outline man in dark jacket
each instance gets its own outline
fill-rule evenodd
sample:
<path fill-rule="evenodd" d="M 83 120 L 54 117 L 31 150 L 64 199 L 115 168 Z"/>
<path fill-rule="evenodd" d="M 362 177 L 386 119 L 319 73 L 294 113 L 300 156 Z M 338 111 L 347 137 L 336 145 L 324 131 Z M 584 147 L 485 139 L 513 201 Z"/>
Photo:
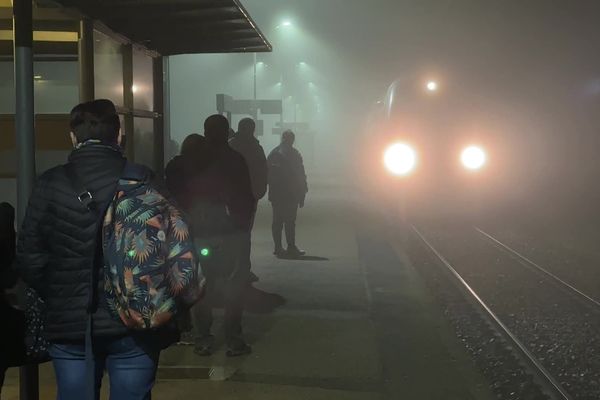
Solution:
<path fill-rule="evenodd" d="M 269 200 L 272 204 L 273 214 L 272 232 L 275 248 L 274 254 L 279 257 L 283 256 L 296 257 L 306 254 L 296 246 L 296 222 L 298 207 L 302 208 L 308 191 L 307 180 L 302 157 L 299 151 L 293 147 L 295 136 L 291 129 L 282 133 L 281 143 L 268 155 L 269 181 Z M 282 248 L 282 231 L 285 227 L 287 252 Z"/>
<path fill-rule="evenodd" d="M 211 355 L 214 338 L 210 332 L 213 320 L 212 311 L 216 296 L 218 282 L 223 281 L 223 290 L 225 305 L 224 328 L 228 347 L 227 356 L 235 356 L 251 353 L 251 348 L 242 338 L 243 295 L 250 281 L 250 266 L 248 262 L 247 246 L 255 208 L 255 203 L 247 165 L 243 157 L 228 145 L 229 124 L 226 118 L 220 115 L 213 115 L 206 119 L 204 126 L 210 165 L 202 164 L 190 178 L 189 186 L 195 203 L 191 208 L 194 234 L 200 248 L 202 269 L 206 278 L 206 300 L 194 308 L 194 321 L 197 333 L 196 342 L 196 353 L 200 355 Z"/>
<path fill-rule="evenodd" d="M 248 167 L 254 200 L 254 211 L 252 217 L 251 230 L 253 226 L 258 202 L 266 194 L 268 179 L 268 170 L 266 157 L 263 149 L 259 142 L 254 135 L 256 126 L 254 120 L 250 118 L 243 118 L 238 125 L 238 132 L 229 143 L 232 148 L 243 156 Z M 247 255 L 249 265 L 251 266 L 251 262 L 250 258 L 251 252 L 251 235 L 249 235 L 245 248 Z M 250 278 L 254 281 L 259 280 L 253 273 Z"/>
<path fill-rule="evenodd" d="M 154 382 L 160 349 L 177 338 L 167 338 L 163 331 L 131 333 L 122 322 L 110 314 L 104 295 L 102 275 L 102 260 L 99 216 L 83 207 L 86 195 L 77 196 L 75 185 L 69 178 L 66 166 L 59 166 L 44 173 L 36 183 L 18 239 L 18 269 L 24 281 L 37 291 L 47 305 L 45 335 L 51 343 L 50 353 L 55 369 L 59 398 L 63 400 L 82 399 L 90 383 L 86 371 L 86 337 L 91 331 L 96 379 L 96 398 L 98 398 L 103 371 L 107 368 L 110 381 L 111 398 L 126 399 L 149 399 Z M 104 211 L 113 198 L 116 186 L 126 162 L 121 149 L 124 137 L 121 133 L 119 119 L 114 106 L 109 100 L 98 100 L 77 105 L 71 112 L 71 137 L 74 148 L 68 160 L 85 188 L 91 193 L 100 213 Z"/>

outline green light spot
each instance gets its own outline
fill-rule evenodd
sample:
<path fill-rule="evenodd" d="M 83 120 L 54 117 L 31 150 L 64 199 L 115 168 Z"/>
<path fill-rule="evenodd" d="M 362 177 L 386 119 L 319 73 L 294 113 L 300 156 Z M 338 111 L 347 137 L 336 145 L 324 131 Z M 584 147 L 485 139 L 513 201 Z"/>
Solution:
<path fill-rule="evenodd" d="M 210 254 L 210 250 L 207 248 L 203 248 L 200 250 L 200 254 L 204 257 L 208 257 Z"/>
<path fill-rule="evenodd" d="M 135 252 L 134 250 L 129 250 L 131 251 L 127 251 L 129 252 L 127 253 L 129 257 L 134 257 L 136 253 Z"/>

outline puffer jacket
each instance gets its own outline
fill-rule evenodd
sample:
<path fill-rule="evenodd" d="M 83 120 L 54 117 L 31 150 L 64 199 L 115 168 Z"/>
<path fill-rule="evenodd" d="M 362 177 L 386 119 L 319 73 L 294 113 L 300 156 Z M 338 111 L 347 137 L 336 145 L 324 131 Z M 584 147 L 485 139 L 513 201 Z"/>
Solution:
<path fill-rule="evenodd" d="M 93 320 L 93 332 L 95 337 L 119 336 L 126 334 L 127 330 L 121 322 L 109 314 L 102 295 L 100 270 L 94 270 L 93 261 L 96 248 L 99 218 L 85 209 L 76 196 L 75 190 L 67 177 L 64 166 L 59 166 L 44 173 L 38 180 L 33 191 L 22 227 L 19 232 L 17 254 L 17 269 L 24 281 L 38 292 L 47 305 L 46 318 L 46 336 L 52 342 L 85 340 L 88 305 L 92 304 Z M 75 167 L 85 188 L 91 192 L 100 210 L 104 210 L 113 197 L 115 186 L 121 174 L 125 160 L 119 148 L 100 144 L 88 144 L 71 152 L 69 160 Z"/>

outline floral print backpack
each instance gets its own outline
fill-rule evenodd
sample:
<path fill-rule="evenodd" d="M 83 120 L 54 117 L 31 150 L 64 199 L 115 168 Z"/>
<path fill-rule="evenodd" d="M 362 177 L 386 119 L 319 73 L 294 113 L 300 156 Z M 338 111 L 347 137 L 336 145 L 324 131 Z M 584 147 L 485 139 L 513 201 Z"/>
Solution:
<path fill-rule="evenodd" d="M 117 187 L 116 194 L 105 215 L 103 227 L 104 273 L 104 290 L 109 309 L 116 316 L 130 329 L 152 329 L 166 324 L 182 309 L 187 309 L 197 301 L 200 295 L 198 260 L 188 226 L 179 210 L 152 185 L 147 177 L 151 174 L 147 168 L 138 165 L 127 163 Z"/>

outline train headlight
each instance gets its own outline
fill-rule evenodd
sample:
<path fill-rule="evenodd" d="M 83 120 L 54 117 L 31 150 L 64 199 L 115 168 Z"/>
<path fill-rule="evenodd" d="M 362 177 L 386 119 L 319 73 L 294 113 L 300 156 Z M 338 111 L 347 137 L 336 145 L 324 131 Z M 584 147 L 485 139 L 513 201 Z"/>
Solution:
<path fill-rule="evenodd" d="M 395 175 L 401 176 L 409 174 L 416 166 L 416 153 L 413 148 L 403 143 L 396 143 L 389 146 L 384 153 L 384 163 L 389 172 Z"/>
<path fill-rule="evenodd" d="M 481 148 L 476 146 L 469 146 L 463 150 L 461 156 L 461 160 L 464 167 L 470 170 L 479 170 L 485 165 L 486 161 L 486 155 L 485 151 Z"/>

